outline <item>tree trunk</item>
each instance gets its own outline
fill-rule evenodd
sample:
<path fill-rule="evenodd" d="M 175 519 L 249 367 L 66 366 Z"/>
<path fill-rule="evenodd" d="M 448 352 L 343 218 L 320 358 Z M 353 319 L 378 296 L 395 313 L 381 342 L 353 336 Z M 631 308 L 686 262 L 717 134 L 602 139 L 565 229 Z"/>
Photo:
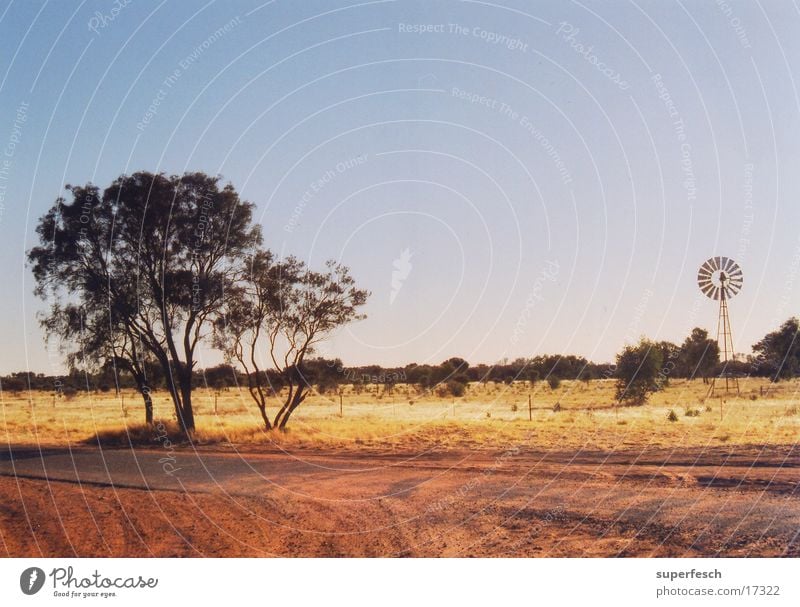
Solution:
<path fill-rule="evenodd" d="M 248 373 L 248 389 L 252 398 L 256 403 L 261 415 L 266 430 L 272 430 L 272 425 L 266 411 L 267 401 L 267 397 L 265 393 L 265 389 L 261 381 L 258 370 L 254 374 Z"/>
<path fill-rule="evenodd" d="M 268 431 L 272 429 L 272 425 L 270 422 L 266 412 L 266 406 L 259 403 L 258 407 L 260 411 L 265 427 Z"/>
<path fill-rule="evenodd" d="M 144 374 L 136 370 L 132 372 L 138 390 L 143 398 L 145 410 L 145 422 L 147 426 L 152 426 L 154 422 L 153 417 L 153 404 L 151 391 L 146 382 Z"/>
<path fill-rule="evenodd" d="M 151 393 L 148 387 L 144 387 L 140 388 L 140 392 L 143 398 L 145 407 L 145 422 L 147 426 L 152 426 L 154 422 L 153 415 L 153 403 Z"/>
<path fill-rule="evenodd" d="M 284 431 L 290 417 L 293 412 L 305 399 L 308 392 L 304 392 L 300 386 L 298 388 L 280 420 L 280 422 L 275 425 L 282 431 Z"/>
<path fill-rule="evenodd" d="M 178 420 L 182 430 L 187 436 L 195 430 L 195 422 L 193 412 L 191 397 L 191 392 L 192 388 L 191 383 L 191 375 L 181 377 L 181 404 L 179 418 Z"/>

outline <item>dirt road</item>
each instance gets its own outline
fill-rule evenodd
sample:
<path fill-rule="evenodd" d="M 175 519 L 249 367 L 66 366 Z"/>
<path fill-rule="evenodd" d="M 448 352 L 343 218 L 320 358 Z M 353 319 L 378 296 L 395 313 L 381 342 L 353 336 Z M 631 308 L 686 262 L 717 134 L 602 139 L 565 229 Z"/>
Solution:
<path fill-rule="evenodd" d="M 422 453 L 338 452 L 303 450 L 290 453 L 227 453 L 189 450 L 126 450 L 13 448 L 0 453 L 0 549 L 11 556 L 192 556 L 719 556 L 800 556 L 800 448 L 790 447 L 751 448 L 606 451 L 538 451 L 527 448 L 493 452 L 435 451 Z"/>

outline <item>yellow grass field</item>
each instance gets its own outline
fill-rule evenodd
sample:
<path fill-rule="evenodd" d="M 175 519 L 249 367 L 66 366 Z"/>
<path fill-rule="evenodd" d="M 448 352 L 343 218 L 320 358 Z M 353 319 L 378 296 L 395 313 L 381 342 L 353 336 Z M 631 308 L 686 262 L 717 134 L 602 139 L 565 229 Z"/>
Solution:
<path fill-rule="evenodd" d="M 565 381 L 554 391 L 541 381 L 533 390 L 527 383 L 471 385 L 463 398 L 445 398 L 419 393 L 412 386 L 398 385 L 388 394 L 374 387 L 357 395 L 350 385 L 343 388 L 341 417 L 339 396 L 313 394 L 295 413 L 285 434 L 263 432 L 258 411 L 245 391 L 225 390 L 218 393 L 200 387 L 195 393 L 197 444 L 220 447 L 268 445 L 351 448 L 407 449 L 432 448 L 496 448 L 525 442 L 528 446 L 597 449 L 656 446 L 693 447 L 729 445 L 764 445 L 795 444 L 800 438 L 799 381 L 771 384 L 765 379 L 741 379 L 739 395 L 706 398 L 708 386 L 701 381 L 673 380 L 668 388 L 652 396 L 648 404 L 641 407 L 614 407 L 614 380 Z M 84 393 L 68 399 L 48 393 L 3 394 L 0 437 L 10 444 L 66 445 L 84 442 L 98 435 L 127 444 L 126 428 L 140 440 L 154 431 L 142 428 L 143 406 L 138 393 Z M 174 413 L 166 391 L 154 393 L 156 419 L 173 428 Z M 678 421 L 668 421 L 669 411 L 674 411 Z M 528 395 L 532 400 L 532 421 L 528 409 Z"/>

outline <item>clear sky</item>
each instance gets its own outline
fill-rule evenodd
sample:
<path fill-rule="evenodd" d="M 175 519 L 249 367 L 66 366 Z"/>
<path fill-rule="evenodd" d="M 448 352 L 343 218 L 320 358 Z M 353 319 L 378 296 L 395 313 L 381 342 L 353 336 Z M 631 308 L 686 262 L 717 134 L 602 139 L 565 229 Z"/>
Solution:
<path fill-rule="evenodd" d="M 48 2 L 0 2 L 0 241 L 2 297 L 0 370 L 61 371 L 59 352 L 46 348 L 35 316 L 45 305 L 36 299 L 24 252 L 33 245 L 35 222 L 69 182 L 106 185 L 122 172 L 200 170 L 221 175 L 254 203 L 270 249 L 318 264 L 339 258 L 371 293 L 366 319 L 340 332 L 322 350 L 350 364 L 436 362 L 456 354 L 476 363 L 546 353 L 577 353 L 601 362 L 641 335 L 680 342 L 696 324 L 715 331 L 717 307 L 696 288 L 696 268 L 712 254 L 733 257 L 744 268 L 744 288 L 730 305 L 736 349 L 741 352 L 800 308 L 800 169 L 800 35 L 800 15 L 792 2 L 677 1 L 593 2 L 372 1 Z"/>

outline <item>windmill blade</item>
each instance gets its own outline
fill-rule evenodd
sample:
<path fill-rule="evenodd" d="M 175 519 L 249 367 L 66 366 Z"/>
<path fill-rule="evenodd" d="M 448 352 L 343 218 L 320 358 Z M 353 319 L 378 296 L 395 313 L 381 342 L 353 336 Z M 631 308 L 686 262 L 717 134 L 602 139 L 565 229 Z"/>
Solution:
<path fill-rule="evenodd" d="M 716 287 L 714 285 L 710 285 L 703 291 L 708 298 L 712 299 L 716 298 L 715 297 L 715 291 Z"/>
<path fill-rule="evenodd" d="M 713 266 L 713 261 L 714 260 L 710 259 L 705 262 L 702 265 L 699 271 L 709 275 L 713 274 L 714 271 Z"/>
<path fill-rule="evenodd" d="M 722 258 L 723 257 L 718 256 L 713 258 L 713 266 L 715 271 L 719 270 L 721 268 Z"/>
<path fill-rule="evenodd" d="M 736 266 L 736 262 L 731 259 L 726 257 L 721 258 L 722 262 L 721 267 L 725 272 L 729 274 Z"/>
<path fill-rule="evenodd" d="M 700 287 L 701 291 L 702 292 L 708 297 L 712 297 L 712 293 L 713 291 L 714 285 L 705 285 Z"/>
<path fill-rule="evenodd" d="M 715 300 L 719 300 L 721 291 L 719 287 L 715 285 L 712 288 L 713 297 L 711 297 Z"/>

